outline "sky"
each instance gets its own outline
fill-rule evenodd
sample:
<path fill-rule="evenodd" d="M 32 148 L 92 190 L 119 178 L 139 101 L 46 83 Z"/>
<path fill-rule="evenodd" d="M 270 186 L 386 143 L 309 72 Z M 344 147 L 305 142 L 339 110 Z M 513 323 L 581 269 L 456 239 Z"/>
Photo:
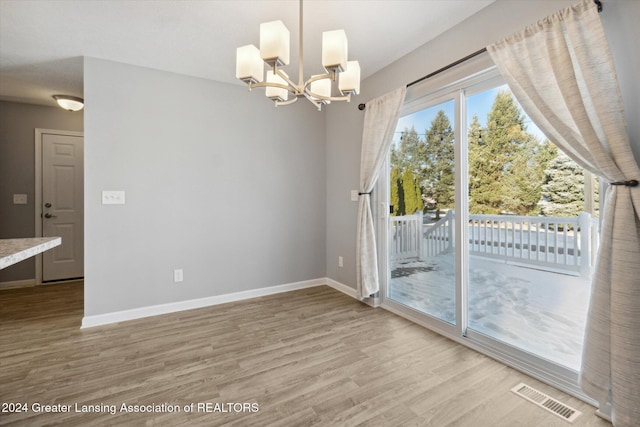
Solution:
<path fill-rule="evenodd" d="M 451 100 L 444 103 L 436 105 L 409 115 L 401 117 L 398 122 L 395 135 L 393 140 L 395 145 L 399 143 L 401 135 L 405 128 L 410 129 L 413 125 L 420 136 L 424 136 L 425 131 L 429 129 L 432 121 L 440 109 L 442 108 L 453 124 L 454 112 L 454 101 Z M 473 115 L 477 114 L 481 126 L 486 126 L 487 115 L 493 104 L 496 95 L 500 90 L 509 89 L 504 85 L 467 97 L 467 124 L 471 123 Z M 542 141 L 546 139 L 544 135 L 532 121 L 526 115 L 525 123 L 529 132 L 535 135 Z"/>

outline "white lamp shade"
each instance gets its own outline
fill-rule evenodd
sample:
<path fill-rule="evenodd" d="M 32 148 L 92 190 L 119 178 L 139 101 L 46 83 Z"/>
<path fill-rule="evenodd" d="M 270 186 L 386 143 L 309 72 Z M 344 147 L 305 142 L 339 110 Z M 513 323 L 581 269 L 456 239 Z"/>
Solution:
<path fill-rule="evenodd" d="M 310 90 L 313 94 L 327 97 L 331 97 L 331 80 L 328 78 L 312 81 L 310 85 Z M 316 96 L 311 95 L 312 99 L 313 99 L 324 104 L 329 104 L 331 100 L 326 100 L 319 98 L 314 97 Z M 311 78 L 316 77 L 315 75 Z"/>
<path fill-rule="evenodd" d="M 70 111 L 78 111 L 83 109 L 84 105 L 84 99 L 72 96 L 62 95 L 54 95 L 53 97 L 61 108 Z"/>
<path fill-rule="evenodd" d="M 288 98 L 288 94 L 290 92 L 286 89 L 274 87 L 270 87 L 266 86 L 265 95 L 269 98 L 275 101 L 286 101 Z M 277 74 L 276 74 L 271 71 L 267 71 L 267 82 L 272 83 L 276 83 L 281 84 L 287 86 L 287 82 L 281 77 Z M 287 77 L 289 76 L 283 72 Z"/>
<path fill-rule="evenodd" d="M 331 31 L 323 32 L 322 51 L 322 62 L 323 66 L 327 72 L 335 71 L 336 72 L 342 72 L 347 68 L 348 48 L 348 44 L 346 34 L 344 30 Z"/>
<path fill-rule="evenodd" d="M 246 83 L 262 82 L 264 73 L 264 63 L 261 58 L 259 49 L 253 45 L 247 45 L 242 47 L 237 48 L 236 65 L 236 77 Z"/>
<path fill-rule="evenodd" d="M 339 89 L 342 95 L 353 94 L 359 94 L 360 90 L 360 67 L 358 61 L 348 61 L 346 70 L 339 75 Z"/>
<path fill-rule="evenodd" d="M 272 66 L 276 64 L 279 66 L 289 64 L 289 45 L 290 33 L 282 21 L 274 21 L 260 24 L 260 50 L 261 58 L 268 64 Z"/>

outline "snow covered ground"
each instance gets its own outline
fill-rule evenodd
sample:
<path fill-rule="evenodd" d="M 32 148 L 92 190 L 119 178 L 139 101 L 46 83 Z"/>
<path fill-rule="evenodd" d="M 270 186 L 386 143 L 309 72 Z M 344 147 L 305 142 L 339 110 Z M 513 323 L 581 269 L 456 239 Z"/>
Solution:
<path fill-rule="evenodd" d="M 506 264 L 502 262 L 472 256 L 470 260 L 469 285 L 469 328 L 578 371 L 580 365 L 582 344 L 589 301 L 590 281 L 583 278 Z M 452 254 L 442 254 L 421 262 L 396 262 L 392 267 L 392 276 L 389 294 L 391 299 L 450 323 L 455 323 L 455 295 L 453 259 Z"/>

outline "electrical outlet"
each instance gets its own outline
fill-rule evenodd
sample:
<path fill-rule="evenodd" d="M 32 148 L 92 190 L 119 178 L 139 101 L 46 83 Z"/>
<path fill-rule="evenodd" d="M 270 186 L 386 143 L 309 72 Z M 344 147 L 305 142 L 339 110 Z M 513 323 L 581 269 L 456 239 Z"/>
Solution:
<path fill-rule="evenodd" d="M 343 267 L 344 265 L 343 258 L 344 257 L 340 256 L 338 258 L 338 265 L 339 267 Z"/>
<path fill-rule="evenodd" d="M 359 200 L 359 191 L 357 190 L 351 190 L 351 201 L 356 202 Z"/>
<path fill-rule="evenodd" d="M 175 269 L 174 272 L 174 283 L 183 282 L 184 278 L 183 277 L 183 270 L 181 269 Z"/>

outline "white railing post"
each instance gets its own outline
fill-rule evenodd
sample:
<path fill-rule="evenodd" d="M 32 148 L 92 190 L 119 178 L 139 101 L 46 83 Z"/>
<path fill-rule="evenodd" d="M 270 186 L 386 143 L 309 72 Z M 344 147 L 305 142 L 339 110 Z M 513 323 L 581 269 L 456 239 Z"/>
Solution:
<path fill-rule="evenodd" d="M 448 232 L 448 240 L 446 248 L 447 252 L 452 251 L 453 251 L 454 231 L 453 223 L 454 211 L 450 210 L 447 212 Z"/>
<path fill-rule="evenodd" d="M 575 236 L 580 238 L 580 267 L 579 271 L 582 277 L 586 277 L 590 274 L 591 270 L 591 215 L 585 211 L 578 215 L 578 226 L 580 231 L 578 235 L 577 230 L 576 231 Z M 577 251 L 577 247 L 573 249 Z"/>
<path fill-rule="evenodd" d="M 417 233 L 416 240 L 417 238 L 417 255 L 418 261 L 422 261 L 423 256 L 422 252 L 423 248 L 423 212 L 419 209 L 416 213 L 417 219 L 417 223 L 416 227 Z"/>
<path fill-rule="evenodd" d="M 591 217 L 591 224 L 590 228 L 591 232 L 590 237 L 591 235 L 591 266 L 593 267 L 595 266 L 598 253 L 600 233 L 599 218 L 595 218 Z"/>

